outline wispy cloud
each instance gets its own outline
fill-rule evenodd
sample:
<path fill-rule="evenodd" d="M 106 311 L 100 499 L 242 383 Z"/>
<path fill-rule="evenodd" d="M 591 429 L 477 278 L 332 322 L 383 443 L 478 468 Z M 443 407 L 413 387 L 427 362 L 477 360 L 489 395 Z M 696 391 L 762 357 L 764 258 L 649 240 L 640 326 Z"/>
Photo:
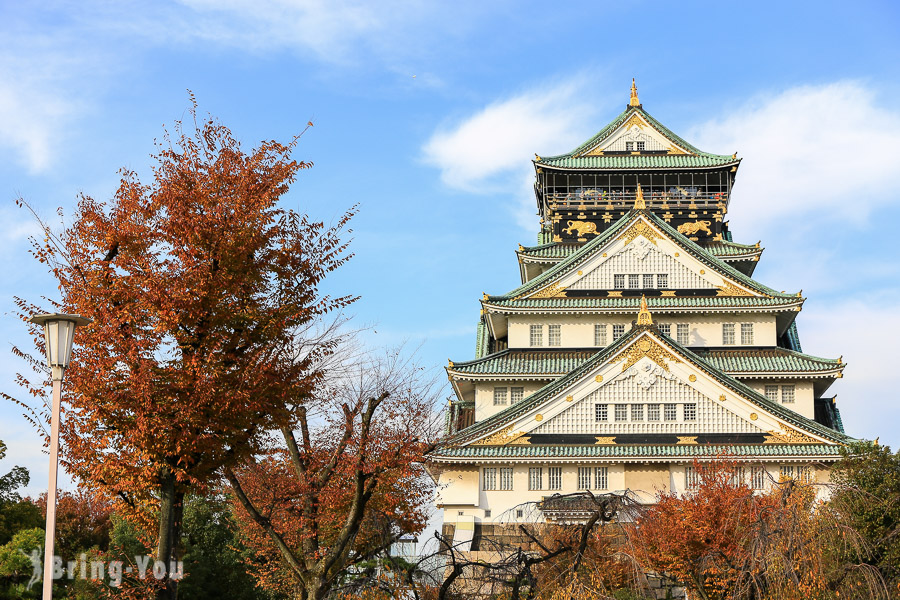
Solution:
<path fill-rule="evenodd" d="M 532 189 L 534 173 L 530 160 L 536 152 L 552 155 L 570 150 L 585 139 L 585 124 L 594 122 L 599 108 L 596 103 L 587 100 L 605 96 L 595 93 L 585 94 L 585 78 L 579 77 L 550 84 L 541 85 L 481 107 L 468 116 L 452 121 L 437 129 L 422 148 L 424 161 L 440 170 L 442 180 L 447 186 L 471 192 L 488 193 L 513 193 L 517 200 L 517 217 L 522 228 L 534 229 L 534 202 Z"/>
<path fill-rule="evenodd" d="M 776 94 L 758 96 L 734 111 L 698 125 L 687 136 L 700 147 L 722 152 L 738 151 L 745 159 L 740 168 L 734 195 L 734 211 L 730 216 L 748 226 L 777 222 L 789 216 L 864 221 L 877 206 L 900 202 L 895 182 L 900 172 L 900 113 L 876 105 L 872 87 L 857 81 L 840 81 L 824 85 L 795 87 Z"/>

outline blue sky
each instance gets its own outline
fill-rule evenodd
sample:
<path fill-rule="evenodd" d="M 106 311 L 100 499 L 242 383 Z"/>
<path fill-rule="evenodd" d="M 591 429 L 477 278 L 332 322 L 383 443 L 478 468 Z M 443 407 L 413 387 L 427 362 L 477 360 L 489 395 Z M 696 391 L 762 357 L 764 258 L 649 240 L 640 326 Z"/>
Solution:
<path fill-rule="evenodd" d="M 848 433 L 900 446 L 895 340 L 900 332 L 900 270 L 892 221 L 900 209 L 900 10 L 895 2 L 568 2 L 408 2 L 191 0 L 145 3 L 84 1 L 77 3 L 1 3 L 0 12 L 0 257 L 7 266 L 2 280 L 0 334 L 7 345 L 25 343 L 24 326 L 11 315 L 13 294 L 33 299 L 56 293 L 53 282 L 27 255 L 27 236 L 36 230 L 30 215 L 13 204 L 20 194 L 49 219 L 60 206 L 69 215 L 79 192 L 103 199 L 110 197 L 124 165 L 148 177 L 153 141 L 189 107 L 187 88 L 197 95 L 201 109 L 221 118 L 249 148 L 262 139 L 288 139 L 313 120 L 295 155 L 314 162 L 284 199 L 285 205 L 329 221 L 356 202 L 362 208 L 353 225 L 355 260 L 326 283 L 329 292 L 361 294 L 354 311 L 372 344 L 421 343 L 422 360 L 435 368 L 471 357 L 481 291 L 503 293 L 519 282 L 514 248 L 536 240 L 530 157 L 569 151 L 617 115 L 627 102 L 631 78 L 636 76 L 643 108 L 703 150 L 743 156 L 729 220 L 736 240 L 767 247 L 756 274 L 763 283 L 810 297 L 798 319 L 804 350 L 824 357 L 843 355 L 849 366 L 836 391 Z M 0 471 L 19 463 L 32 469 L 34 491 L 44 485 L 47 467 L 38 439 L 14 406 L 0 404 L 0 438 L 11 447 Z M 2 390 L 15 392 L 16 359 L 0 352 Z"/>

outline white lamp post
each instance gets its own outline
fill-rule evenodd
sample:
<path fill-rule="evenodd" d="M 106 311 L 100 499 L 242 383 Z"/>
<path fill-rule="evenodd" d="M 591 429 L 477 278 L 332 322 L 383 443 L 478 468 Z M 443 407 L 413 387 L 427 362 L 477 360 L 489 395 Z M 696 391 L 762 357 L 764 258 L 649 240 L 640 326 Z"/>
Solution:
<path fill-rule="evenodd" d="M 52 407 L 49 482 L 47 505 L 43 589 L 42 600 L 51 600 L 52 592 L 55 526 L 57 491 L 60 407 L 61 399 L 61 385 L 64 372 L 70 361 L 75 328 L 91 323 L 91 319 L 77 315 L 61 314 L 54 313 L 34 316 L 28 320 L 32 323 L 43 326 L 48 364 L 51 368 L 52 378 Z"/>

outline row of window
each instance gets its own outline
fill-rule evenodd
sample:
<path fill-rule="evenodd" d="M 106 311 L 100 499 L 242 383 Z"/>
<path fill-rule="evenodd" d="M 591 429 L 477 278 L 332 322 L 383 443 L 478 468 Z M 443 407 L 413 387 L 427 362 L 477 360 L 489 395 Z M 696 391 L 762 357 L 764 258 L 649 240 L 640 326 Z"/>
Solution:
<path fill-rule="evenodd" d="M 657 325 L 661 332 L 675 339 L 679 344 L 690 345 L 690 326 L 686 323 L 659 323 Z M 600 347 L 608 345 L 610 340 L 608 324 L 594 324 L 594 345 Z M 540 347 L 544 345 L 544 325 L 532 324 L 529 331 L 529 343 L 531 347 Z M 722 328 L 722 339 L 723 345 L 736 345 L 737 341 L 736 335 L 738 323 L 723 323 Z M 740 345 L 752 345 L 754 341 L 754 323 L 740 323 Z M 549 324 L 548 329 L 548 347 L 561 347 L 561 324 Z M 616 340 L 626 333 L 626 324 L 612 324 L 612 341 Z"/>
<path fill-rule="evenodd" d="M 678 421 L 678 404 L 673 403 L 655 404 L 614 404 L 614 420 L 618 422 L 631 421 Z M 682 404 L 682 421 L 697 421 L 697 403 Z M 600 422 L 609 421 L 609 404 L 595 404 L 595 421 Z"/>
<path fill-rule="evenodd" d="M 545 488 L 544 467 L 530 467 L 528 473 L 528 490 L 536 491 L 545 490 L 562 490 L 562 467 L 547 467 L 546 487 Z M 513 467 L 484 467 L 482 471 L 482 489 L 486 491 L 513 491 Z M 608 467 L 579 467 L 577 474 L 577 485 L 579 490 L 608 490 Z"/>
<path fill-rule="evenodd" d="M 528 490 L 533 491 L 549 490 L 554 491 L 562 490 L 562 467 L 548 467 L 546 482 L 543 467 L 529 467 L 528 472 Z M 513 467 L 484 467 L 482 471 L 482 491 L 510 491 L 514 490 Z M 577 490 L 609 490 L 608 467 L 586 467 L 577 468 Z M 751 466 L 749 472 L 743 467 L 735 467 L 730 481 L 734 484 L 748 483 L 751 488 L 760 490 L 765 488 L 768 475 L 766 468 L 762 466 Z M 805 483 L 812 481 L 813 474 L 810 466 L 781 465 L 779 473 L 782 480 L 791 479 Z M 686 466 L 685 471 L 686 489 L 698 489 L 701 477 L 694 466 Z"/>
<path fill-rule="evenodd" d="M 748 473 L 744 467 L 736 467 L 732 473 L 731 483 L 735 485 L 747 482 L 751 488 L 759 490 L 766 488 L 767 470 L 762 466 L 752 466 L 749 472 L 749 481 L 747 477 Z M 782 480 L 791 479 L 804 483 L 812 481 L 812 472 L 810 466 L 781 465 L 779 472 Z M 685 467 L 686 489 L 697 489 L 700 484 L 700 477 L 695 467 L 689 466 Z"/>
<path fill-rule="evenodd" d="M 493 404 L 496 406 L 501 406 L 509 404 L 514 404 L 520 401 L 524 398 L 524 387 L 495 387 L 493 391 Z"/>
<path fill-rule="evenodd" d="M 795 402 L 795 385 L 791 384 L 784 385 L 765 385 L 765 396 L 774 402 L 780 401 L 785 404 L 790 404 Z"/>
<path fill-rule="evenodd" d="M 614 274 L 613 279 L 614 289 L 620 290 L 629 289 L 664 289 L 668 288 L 668 274 Z"/>

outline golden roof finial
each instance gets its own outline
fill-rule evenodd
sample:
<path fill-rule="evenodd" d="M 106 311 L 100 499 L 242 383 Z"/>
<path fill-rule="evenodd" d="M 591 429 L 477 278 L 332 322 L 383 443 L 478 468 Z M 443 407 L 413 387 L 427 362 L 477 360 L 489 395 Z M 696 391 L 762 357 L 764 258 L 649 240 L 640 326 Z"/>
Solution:
<path fill-rule="evenodd" d="M 633 78 L 631 88 L 629 106 L 640 106 L 640 103 L 634 78 Z"/>
<path fill-rule="evenodd" d="M 638 182 L 637 189 L 634 207 L 635 210 L 646 210 L 646 204 L 644 199 L 641 185 Z"/>
<path fill-rule="evenodd" d="M 652 316 L 648 308 L 646 298 L 643 294 L 641 300 L 641 305 L 637 320 L 637 325 L 652 325 L 653 323 Z"/>

